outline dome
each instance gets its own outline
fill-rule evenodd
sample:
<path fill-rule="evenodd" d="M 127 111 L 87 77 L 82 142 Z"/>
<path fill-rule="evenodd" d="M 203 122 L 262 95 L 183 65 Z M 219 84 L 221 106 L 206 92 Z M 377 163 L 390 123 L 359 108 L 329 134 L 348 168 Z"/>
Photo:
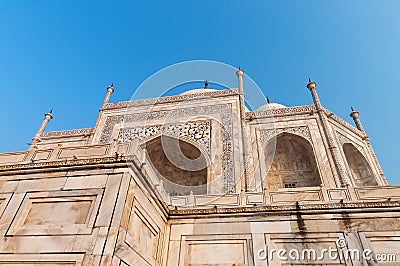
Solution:
<path fill-rule="evenodd" d="M 270 102 L 272 103 L 267 103 L 261 106 L 256 110 L 259 111 L 264 111 L 276 109 L 287 108 L 287 107 L 281 104 L 277 103 L 274 103 Z"/>
<path fill-rule="evenodd" d="M 216 91 L 218 90 L 207 88 L 197 88 L 199 89 L 195 89 L 189 90 L 179 94 L 179 95 L 183 95 L 196 94 L 204 93 L 212 91 Z"/>

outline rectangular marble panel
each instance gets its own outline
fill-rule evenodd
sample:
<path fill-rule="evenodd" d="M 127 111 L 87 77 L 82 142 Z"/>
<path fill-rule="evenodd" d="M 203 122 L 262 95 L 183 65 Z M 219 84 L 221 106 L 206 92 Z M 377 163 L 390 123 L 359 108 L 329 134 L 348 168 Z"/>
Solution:
<path fill-rule="evenodd" d="M 27 197 L 21 205 L 17 214 L 9 230 L 8 235 L 57 235 L 80 234 L 91 234 L 92 228 L 101 199 L 97 193 L 101 193 L 102 190 L 89 190 L 85 191 L 86 195 L 77 195 L 74 193 L 82 193 L 82 190 L 75 191 L 54 192 L 52 196 L 47 196 L 46 193 L 28 193 Z M 93 195 L 94 192 L 98 195 Z"/>
<path fill-rule="evenodd" d="M 78 201 L 65 201 L 43 202 L 33 202 L 26 218 L 23 223 L 25 225 L 32 225 L 55 224 L 85 224 L 93 201 L 91 200 L 82 200 Z"/>
<path fill-rule="evenodd" d="M 44 160 L 48 160 L 52 152 L 52 150 L 39 150 L 35 152 L 32 158 L 35 161 Z"/>
<path fill-rule="evenodd" d="M 255 203 L 262 204 L 264 201 L 264 194 L 262 193 L 247 193 L 246 196 L 246 203 L 249 204 L 257 204 Z"/>
<path fill-rule="evenodd" d="M 310 190 L 308 191 L 304 191 L 282 192 L 271 192 L 270 195 L 271 199 L 271 203 L 286 203 L 299 201 L 300 202 L 304 202 L 321 201 L 322 199 L 321 191 L 319 190 Z"/>
<path fill-rule="evenodd" d="M 202 195 L 195 196 L 195 205 L 198 206 L 202 206 L 213 205 L 211 206 L 218 205 L 239 205 L 239 197 L 238 193 L 233 195 L 217 195 L 213 196 L 213 195 L 208 196 Z"/>
<path fill-rule="evenodd" d="M 329 189 L 331 190 L 327 190 L 327 195 L 328 193 L 329 200 L 335 201 L 340 200 L 348 200 L 349 198 L 349 197 L 348 193 L 346 189 Z"/>
<path fill-rule="evenodd" d="M 107 175 L 92 175 L 90 176 L 74 176 L 68 177 L 64 187 L 63 189 L 66 190 L 73 189 L 77 189 L 98 188 L 104 188 L 106 185 L 107 179 Z"/>
<path fill-rule="evenodd" d="M 0 154 L 0 165 L 3 164 L 11 163 L 15 163 L 23 161 L 25 157 L 27 154 L 27 152 L 16 152 L 14 153 L 6 153 Z"/>
<path fill-rule="evenodd" d="M 386 199 L 390 197 L 393 198 L 400 198 L 400 187 L 396 186 L 392 186 L 390 187 L 383 187 L 375 188 L 377 187 L 361 188 L 355 188 L 355 192 L 356 192 L 358 198 L 362 200 L 365 199 L 365 200 L 378 199 Z"/>
<path fill-rule="evenodd" d="M 247 248 L 245 240 L 220 240 L 218 241 L 187 241 L 185 249 L 185 265 L 229 265 L 246 265 L 247 261 Z"/>
<path fill-rule="evenodd" d="M 187 204 L 187 197 L 171 197 L 170 200 L 171 200 L 171 204 L 174 206 L 186 206 Z"/>
<path fill-rule="evenodd" d="M 79 148 L 65 148 L 61 149 L 58 155 L 59 160 L 60 159 L 69 159 L 74 158 L 74 156 L 79 159 L 80 158 L 90 157 L 94 156 L 102 156 L 106 154 L 108 149 L 108 145 L 99 145 L 97 146 L 90 146 Z"/>

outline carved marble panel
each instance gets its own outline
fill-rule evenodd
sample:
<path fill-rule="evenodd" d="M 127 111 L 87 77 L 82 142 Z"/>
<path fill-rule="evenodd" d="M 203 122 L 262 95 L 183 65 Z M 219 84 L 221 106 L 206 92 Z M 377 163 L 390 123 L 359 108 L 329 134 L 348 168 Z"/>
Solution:
<path fill-rule="evenodd" d="M 301 136 L 305 138 L 311 142 L 311 134 L 308 126 L 300 126 L 298 127 L 279 128 L 275 129 L 266 129 L 260 130 L 260 140 L 261 144 L 265 144 L 267 142 L 272 138 L 282 133 L 289 133 Z"/>
<path fill-rule="evenodd" d="M 211 121 L 193 121 L 185 123 L 164 125 L 158 125 L 145 127 L 127 128 L 122 128 L 119 133 L 118 140 L 120 142 L 131 142 L 135 139 L 142 141 L 159 134 L 166 134 L 178 137 L 178 138 L 182 136 L 188 137 L 195 141 L 201 145 L 210 153 Z"/>

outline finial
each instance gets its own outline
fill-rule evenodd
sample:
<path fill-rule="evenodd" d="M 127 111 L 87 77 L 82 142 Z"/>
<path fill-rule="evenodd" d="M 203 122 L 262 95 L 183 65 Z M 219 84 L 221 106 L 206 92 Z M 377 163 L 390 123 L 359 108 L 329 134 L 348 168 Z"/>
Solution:
<path fill-rule="evenodd" d="M 241 67 L 239 65 L 238 70 L 241 70 Z"/>
<path fill-rule="evenodd" d="M 270 104 L 271 103 L 269 97 L 267 97 L 267 103 Z"/>
<path fill-rule="evenodd" d="M 113 87 L 113 83 L 112 82 L 110 87 Z"/>
<path fill-rule="evenodd" d="M 351 111 L 354 112 L 354 109 L 351 105 Z"/>
<path fill-rule="evenodd" d="M 50 114 L 52 114 L 53 110 L 52 108 L 49 113 Z"/>
<path fill-rule="evenodd" d="M 309 83 L 312 82 L 309 76 L 308 81 L 309 79 Z"/>
<path fill-rule="evenodd" d="M 208 83 L 209 85 L 207 78 L 204 83 L 205 87 L 203 88 L 208 88 Z"/>

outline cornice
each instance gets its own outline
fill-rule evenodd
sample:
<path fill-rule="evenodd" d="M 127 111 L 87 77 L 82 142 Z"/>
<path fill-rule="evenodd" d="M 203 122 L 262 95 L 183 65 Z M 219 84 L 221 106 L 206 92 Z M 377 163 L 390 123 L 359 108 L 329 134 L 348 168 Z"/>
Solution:
<path fill-rule="evenodd" d="M 194 99 L 212 98 L 219 97 L 228 96 L 239 95 L 238 90 L 236 89 L 229 89 L 225 90 L 220 90 L 205 92 L 189 94 L 182 95 L 170 96 L 155 98 L 142 99 L 122 102 L 109 103 L 104 106 L 101 110 L 118 109 L 123 108 L 143 106 L 174 102 L 179 102 Z"/>
<path fill-rule="evenodd" d="M 99 164 L 118 163 L 125 162 L 131 158 L 124 156 L 119 156 L 118 158 L 114 156 L 115 157 L 101 157 L 82 159 L 69 159 L 52 161 L 42 162 L 32 162 L 28 163 L 14 164 L 4 165 L 0 166 L 0 172 L 14 171 L 19 170 L 41 169 L 50 168 L 55 168 L 77 166 L 82 166 L 82 165 L 86 166 L 90 165 Z"/>
<path fill-rule="evenodd" d="M 170 211 L 170 218 L 187 218 L 193 215 L 208 215 L 213 216 L 241 214 L 244 215 L 267 214 L 280 213 L 284 212 L 288 213 L 292 213 L 300 211 L 305 212 L 341 212 L 350 211 L 355 212 L 356 210 L 361 211 L 369 209 L 379 208 L 381 212 L 383 208 L 400 208 L 400 201 L 386 201 L 384 202 L 359 202 L 337 203 L 328 203 L 296 205 L 267 205 L 236 207 L 198 208 L 172 209 Z"/>

